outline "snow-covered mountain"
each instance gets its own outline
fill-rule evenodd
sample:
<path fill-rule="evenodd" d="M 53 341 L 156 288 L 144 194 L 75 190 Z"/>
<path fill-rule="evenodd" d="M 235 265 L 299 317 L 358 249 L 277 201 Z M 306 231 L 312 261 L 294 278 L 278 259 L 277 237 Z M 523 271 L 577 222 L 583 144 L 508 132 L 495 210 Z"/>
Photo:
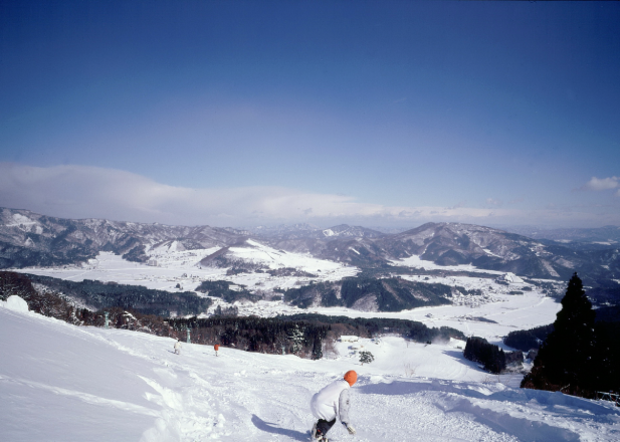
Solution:
<path fill-rule="evenodd" d="M 428 223 L 414 229 L 395 234 L 387 234 L 357 226 L 340 225 L 327 229 L 320 229 L 307 225 L 285 228 L 259 229 L 254 232 L 205 226 L 186 227 L 99 220 L 71 220 L 49 217 L 22 210 L 0 209 L 0 268 L 34 266 L 49 266 L 84 262 L 95 257 L 100 251 L 111 251 L 135 262 L 147 262 L 154 252 L 215 249 L 211 253 L 221 255 L 228 253 L 229 247 L 251 248 L 257 243 L 285 252 L 308 254 L 318 259 L 328 260 L 362 268 L 401 264 L 401 260 L 415 256 L 440 266 L 468 264 L 477 268 L 511 273 L 532 278 L 547 278 L 567 280 L 576 271 L 583 275 L 585 283 L 605 279 L 611 280 L 620 278 L 620 247 L 613 245 L 584 250 L 568 247 L 559 242 L 535 240 L 518 234 L 476 225 L 456 223 Z M 252 239 L 254 245 L 247 242 Z"/>
<path fill-rule="evenodd" d="M 427 223 L 417 228 L 382 239 L 382 246 L 390 255 L 399 258 L 405 258 L 412 255 L 416 255 L 425 260 L 432 261 L 440 265 L 472 264 L 479 268 L 506 271 L 525 276 L 552 277 L 566 276 L 566 270 L 575 267 L 576 261 L 564 258 L 563 254 L 558 256 L 558 250 L 553 251 L 538 241 L 522 236 L 482 226 L 456 223 Z"/>
<path fill-rule="evenodd" d="M 189 442 L 213 440 L 248 442 L 307 441 L 313 421 L 308 402 L 314 393 L 352 368 L 360 376 L 351 391 L 351 423 L 358 433 L 352 438 L 339 423 L 329 432 L 330 440 L 365 442 L 445 441 L 542 442 L 576 441 L 605 442 L 620 440 L 620 412 L 612 403 L 588 400 L 552 392 L 518 389 L 519 375 L 491 376 L 462 356 L 462 340 L 428 345 L 405 342 L 402 338 L 361 339 L 356 343 L 336 342 L 326 358 L 314 361 L 290 355 L 267 355 L 220 347 L 217 358 L 212 347 L 183 343 L 180 356 L 173 353 L 173 339 L 125 330 L 75 326 L 25 311 L 15 298 L 8 303 L 0 302 L 0 440 L 9 442 L 72 441 L 107 442 Z M 375 362 L 360 365 L 358 351 L 371 351 Z"/>
<path fill-rule="evenodd" d="M 381 246 L 389 256 L 404 258 L 413 255 L 440 265 L 473 264 L 476 268 L 510 272 L 523 276 L 542 278 L 559 278 L 566 281 L 576 270 L 585 275 L 591 280 L 613 278 L 620 274 L 620 248 L 613 247 L 603 250 L 577 251 L 558 243 L 548 242 L 544 243 L 524 236 L 482 226 L 458 223 L 427 223 L 417 228 L 398 234 L 385 237 L 380 240 Z"/>
<path fill-rule="evenodd" d="M 523 276 L 536 278 L 567 279 L 576 271 L 586 275 L 590 280 L 617 278 L 620 274 L 620 248 L 612 246 L 587 250 L 577 250 L 552 241 L 545 242 L 500 230 L 482 226 L 458 223 L 427 223 L 419 227 L 398 234 L 386 234 L 344 226 L 320 231 L 291 233 L 268 239 L 271 246 L 285 250 L 310 253 L 318 257 L 363 267 L 381 265 L 388 261 L 397 266 L 400 260 L 415 256 L 441 266 L 450 266 L 468 264 L 480 269 L 510 272 Z M 321 237 L 327 230 L 331 234 Z"/>
<path fill-rule="evenodd" d="M 190 227 L 124 222 L 94 219 L 72 220 L 45 216 L 25 210 L 5 209 L 0 209 L 0 268 L 32 266 L 50 266 L 82 262 L 95 257 L 99 251 L 112 251 L 134 261 L 145 262 L 149 257 L 144 253 L 147 248 L 167 247 L 179 250 L 228 246 L 244 241 L 247 235 L 242 231 L 204 226 Z"/>

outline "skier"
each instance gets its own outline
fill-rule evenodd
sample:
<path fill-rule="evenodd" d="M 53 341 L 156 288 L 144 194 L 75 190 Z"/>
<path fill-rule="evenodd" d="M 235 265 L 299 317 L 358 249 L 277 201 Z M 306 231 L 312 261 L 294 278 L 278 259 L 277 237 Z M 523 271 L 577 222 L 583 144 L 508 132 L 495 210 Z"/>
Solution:
<path fill-rule="evenodd" d="M 350 405 L 349 394 L 349 390 L 355 383 L 357 379 L 357 373 L 351 369 L 345 374 L 343 379 L 337 380 L 326 386 L 312 397 L 311 404 L 311 409 L 314 416 L 319 421 L 314 424 L 311 434 L 311 441 L 328 442 L 326 435 L 338 418 L 346 429 L 352 436 L 356 433 L 355 429 L 349 424 L 349 418 L 348 414 Z"/>
<path fill-rule="evenodd" d="M 181 344 L 179 339 L 178 338 L 174 345 L 174 353 L 178 355 L 180 355 L 180 352 Z"/>

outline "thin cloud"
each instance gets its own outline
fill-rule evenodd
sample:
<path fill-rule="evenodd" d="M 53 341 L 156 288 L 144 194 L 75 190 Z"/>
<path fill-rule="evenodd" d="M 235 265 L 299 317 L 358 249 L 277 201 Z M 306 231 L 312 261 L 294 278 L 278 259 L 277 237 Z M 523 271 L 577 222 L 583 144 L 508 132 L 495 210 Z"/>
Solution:
<path fill-rule="evenodd" d="M 612 177 L 604 178 L 600 179 L 596 177 L 592 177 L 587 183 L 580 188 L 581 190 L 596 191 L 602 191 L 607 190 L 614 189 L 620 186 L 619 177 L 614 176 Z"/>
<path fill-rule="evenodd" d="M 502 206 L 503 202 L 500 200 L 492 198 L 487 198 L 486 202 L 488 206 L 489 205 L 498 207 L 501 206 Z"/>
<path fill-rule="evenodd" d="M 490 208 L 417 206 L 389 206 L 359 202 L 355 197 L 333 194 L 322 194 L 281 187 L 250 187 L 218 189 L 181 187 L 165 185 L 143 176 L 119 170 L 73 165 L 57 166 L 45 168 L 9 163 L 0 163 L 0 207 L 25 209 L 51 216 L 76 219 L 83 218 L 102 218 L 121 221 L 154 222 L 177 225 L 203 225 L 239 227 L 261 224 L 306 222 L 328 226 L 342 223 L 368 225 L 419 225 L 425 222 L 449 222 L 512 224 L 539 222 L 599 225 L 619 223 L 618 214 L 600 215 L 586 211 L 565 213 L 552 210 L 528 211 L 496 207 Z"/>

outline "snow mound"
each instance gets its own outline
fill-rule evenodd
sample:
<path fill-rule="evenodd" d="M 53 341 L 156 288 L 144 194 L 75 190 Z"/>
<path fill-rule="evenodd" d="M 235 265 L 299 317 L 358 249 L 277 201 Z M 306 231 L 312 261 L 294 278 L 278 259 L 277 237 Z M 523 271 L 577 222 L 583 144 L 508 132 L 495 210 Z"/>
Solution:
<path fill-rule="evenodd" d="M 21 312 L 28 312 L 29 308 L 26 301 L 20 297 L 15 295 L 10 295 L 5 303 L 6 308 L 14 311 Z"/>

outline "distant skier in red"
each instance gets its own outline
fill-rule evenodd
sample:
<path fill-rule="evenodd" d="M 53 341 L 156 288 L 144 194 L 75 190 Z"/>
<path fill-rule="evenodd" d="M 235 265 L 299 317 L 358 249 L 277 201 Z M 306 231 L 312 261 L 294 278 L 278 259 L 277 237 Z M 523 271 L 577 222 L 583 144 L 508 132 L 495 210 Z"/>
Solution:
<path fill-rule="evenodd" d="M 311 434 L 311 441 L 328 442 L 326 435 L 338 418 L 343 425 L 352 436 L 356 433 L 355 429 L 349 424 L 349 410 L 350 406 L 349 391 L 357 380 L 357 373 L 351 369 L 345 374 L 343 379 L 337 380 L 326 386 L 312 397 L 311 404 L 311 409 L 314 416 L 319 421 L 314 424 Z"/>

